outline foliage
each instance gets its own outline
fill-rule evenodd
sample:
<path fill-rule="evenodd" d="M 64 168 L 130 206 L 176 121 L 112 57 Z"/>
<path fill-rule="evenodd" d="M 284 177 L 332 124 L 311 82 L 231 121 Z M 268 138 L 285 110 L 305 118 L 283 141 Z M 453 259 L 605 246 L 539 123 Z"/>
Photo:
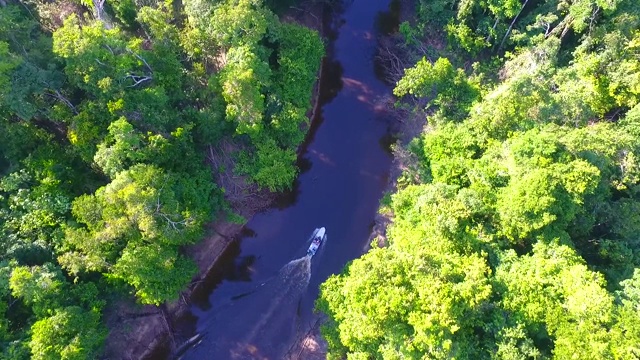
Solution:
<path fill-rule="evenodd" d="M 102 323 L 102 309 L 115 293 L 132 294 L 139 303 L 159 305 L 177 298 L 198 269 L 185 255 L 185 247 L 198 241 L 204 236 L 204 224 L 230 209 L 204 156 L 221 142 L 235 144 L 237 164 L 232 171 L 243 172 L 248 179 L 275 192 L 291 186 L 297 174 L 296 147 L 304 140 L 311 91 L 323 52 L 319 34 L 299 26 L 282 24 L 259 0 L 191 1 L 180 3 L 142 0 L 74 1 L 49 2 L 37 0 L 25 2 L 7 1 L 0 6 L 0 359 L 98 359 L 106 332 Z"/>
<path fill-rule="evenodd" d="M 469 81 L 461 69 L 454 69 L 448 59 L 444 58 L 439 58 L 433 65 L 423 57 L 413 68 L 406 69 L 404 75 L 395 88 L 393 93 L 397 96 L 403 96 L 409 94 L 419 97 L 430 97 L 434 94 L 434 98 L 431 102 L 435 105 L 437 105 L 442 116 L 454 119 L 463 119 L 467 114 L 474 100 L 480 95 L 476 85 Z"/>
<path fill-rule="evenodd" d="M 100 323 L 100 315 L 92 311 L 86 311 L 79 307 L 73 306 L 57 310 L 52 316 L 44 318 L 34 323 L 32 329 L 33 333 L 30 345 L 33 359 L 45 360 L 52 359 L 78 360 L 96 357 L 107 332 Z"/>
<path fill-rule="evenodd" d="M 136 289 L 136 295 L 142 303 L 158 305 L 164 302 L 178 299 L 179 292 L 187 286 L 195 274 L 197 269 L 193 262 L 177 254 L 174 248 L 160 246 L 156 244 L 146 245 L 135 244 L 124 249 L 122 256 L 115 265 L 113 277 L 124 281 Z"/>
<path fill-rule="evenodd" d="M 416 105 L 437 105 L 437 110 L 428 109 L 427 128 L 405 148 L 415 163 L 408 164 L 397 191 L 385 205 L 394 219 L 387 229 L 388 247 L 374 248 L 323 284 L 317 306 L 330 318 L 322 331 L 329 344 L 329 358 L 372 359 L 429 358 L 518 359 L 637 359 L 640 322 L 638 303 L 639 245 L 637 238 L 640 200 L 637 158 L 640 150 L 637 41 L 640 13 L 631 1 L 444 1 L 418 1 L 417 28 L 403 29 L 419 45 L 418 33 L 437 32 L 436 25 L 444 28 L 457 51 L 451 58 L 429 61 L 426 57 L 407 70 L 393 92 L 399 96 L 413 95 Z M 501 60 L 501 69 L 474 65 L 465 71 L 456 69 L 451 62 L 490 47 L 497 52 L 505 45 L 514 51 Z"/>
<path fill-rule="evenodd" d="M 452 358 L 470 358 L 479 356 L 475 346 L 478 340 L 472 330 L 482 316 L 482 307 L 492 292 L 487 277 L 489 270 L 481 259 L 455 256 L 440 257 L 437 253 L 396 251 L 392 249 L 374 249 L 364 257 L 353 262 L 341 277 L 332 277 L 323 284 L 321 298 L 317 305 L 319 309 L 332 315 L 332 323 L 323 332 L 333 350 L 338 350 L 333 356 L 348 354 L 348 357 L 374 354 L 378 357 L 387 358 L 407 357 Z"/>

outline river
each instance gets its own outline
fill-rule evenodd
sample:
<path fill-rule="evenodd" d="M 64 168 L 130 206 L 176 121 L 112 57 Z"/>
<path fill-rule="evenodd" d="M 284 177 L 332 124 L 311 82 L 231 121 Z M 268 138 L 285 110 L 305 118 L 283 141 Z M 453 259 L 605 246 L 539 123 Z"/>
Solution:
<path fill-rule="evenodd" d="M 274 207 L 253 217 L 246 226 L 242 236 L 232 244 L 218 271 L 207 279 L 206 293 L 194 296 L 191 312 L 178 326 L 184 338 L 201 333 L 201 340 L 181 354 L 181 359 L 282 359 L 297 337 L 308 329 L 314 320 L 313 307 L 319 292 L 319 285 L 332 274 L 339 273 L 348 262 L 360 256 L 365 251 L 379 202 L 388 181 L 391 158 L 388 150 L 389 116 L 384 105 L 390 95 L 390 88 L 375 77 L 374 58 L 379 29 L 384 29 L 389 17 L 389 0 L 346 0 L 341 6 L 331 8 L 325 19 L 329 40 L 321 90 L 321 110 L 314 121 L 298 163 L 302 170 L 292 192 L 283 196 Z M 328 239 L 313 259 L 304 258 L 311 231 L 320 226 L 326 227 Z"/>

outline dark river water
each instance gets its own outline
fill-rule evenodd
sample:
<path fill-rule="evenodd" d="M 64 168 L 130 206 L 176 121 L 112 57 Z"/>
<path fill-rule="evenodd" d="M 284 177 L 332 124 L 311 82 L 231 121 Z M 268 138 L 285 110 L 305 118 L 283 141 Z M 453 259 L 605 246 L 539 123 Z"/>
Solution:
<path fill-rule="evenodd" d="M 283 197 L 274 208 L 257 215 L 247 224 L 242 237 L 236 240 L 226 254 L 219 271 L 208 277 L 205 293 L 195 294 L 191 312 L 177 326 L 185 339 L 200 333 L 202 339 L 181 354 L 181 359 L 282 359 L 298 336 L 308 330 L 314 320 L 313 312 L 314 302 L 319 293 L 319 285 L 332 274 L 339 273 L 347 262 L 360 256 L 365 250 L 381 196 L 387 183 L 391 159 L 388 149 L 388 115 L 383 104 L 390 95 L 390 89 L 375 76 L 374 58 L 378 32 L 387 30 L 393 17 L 389 11 L 389 0 L 345 0 L 343 4 L 329 8 L 325 17 L 326 34 L 329 38 L 321 91 L 321 110 L 314 122 L 300 160 L 301 173 L 292 192 Z M 321 226 L 326 227 L 328 239 L 312 259 L 304 258 L 311 232 Z"/>

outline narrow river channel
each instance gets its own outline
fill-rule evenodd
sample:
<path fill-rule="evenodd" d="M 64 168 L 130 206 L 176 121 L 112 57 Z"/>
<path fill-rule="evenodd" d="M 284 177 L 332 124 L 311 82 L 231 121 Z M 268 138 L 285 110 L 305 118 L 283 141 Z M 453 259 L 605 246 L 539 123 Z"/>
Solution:
<path fill-rule="evenodd" d="M 186 337 L 201 333 L 201 340 L 181 354 L 181 358 L 190 360 L 213 359 L 282 359 L 299 335 L 305 333 L 314 320 L 313 309 L 319 285 L 332 274 L 340 272 L 347 262 L 360 256 L 366 247 L 378 205 L 387 182 L 391 159 L 388 150 L 388 116 L 383 105 L 391 90 L 377 78 L 374 71 L 374 58 L 380 24 L 388 18 L 389 0 L 345 0 L 339 9 L 333 8 L 325 21 L 330 36 L 321 91 L 322 110 L 315 121 L 300 160 L 302 171 L 292 193 L 271 209 L 257 215 L 247 224 L 242 238 L 235 241 L 223 262 L 222 270 L 207 280 L 209 293 L 195 297 L 190 315 L 181 327 Z M 311 260 L 304 257 L 311 232 L 322 225 L 327 228 L 328 240 Z"/>

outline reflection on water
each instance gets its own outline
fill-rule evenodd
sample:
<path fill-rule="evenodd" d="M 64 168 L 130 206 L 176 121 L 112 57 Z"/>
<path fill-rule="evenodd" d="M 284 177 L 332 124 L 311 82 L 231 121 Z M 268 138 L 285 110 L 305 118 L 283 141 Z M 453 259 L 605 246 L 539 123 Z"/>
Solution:
<path fill-rule="evenodd" d="M 252 266 L 255 262 L 257 258 L 255 255 L 249 255 L 247 256 L 241 256 L 235 259 L 233 267 L 230 267 L 224 277 L 225 280 L 232 281 L 238 281 L 251 282 L 251 275 L 253 271 Z"/>
<path fill-rule="evenodd" d="M 205 311 L 211 308 L 209 294 L 217 288 L 222 283 L 226 276 L 235 266 L 235 258 L 241 254 L 240 242 L 237 240 L 233 240 L 227 247 L 220 257 L 216 267 L 213 268 L 210 273 L 205 276 L 200 285 L 192 294 L 191 299 L 192 304 L 204 311 Z"/>

